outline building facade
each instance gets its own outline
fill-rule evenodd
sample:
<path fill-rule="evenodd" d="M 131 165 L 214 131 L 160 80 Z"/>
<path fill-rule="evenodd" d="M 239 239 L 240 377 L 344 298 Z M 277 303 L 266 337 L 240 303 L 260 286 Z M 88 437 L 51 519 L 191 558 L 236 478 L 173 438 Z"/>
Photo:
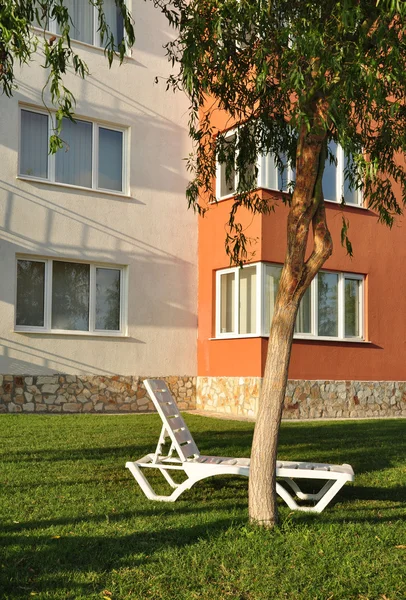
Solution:
<path fill-rule="evenodd" d="M 404 221 L 400 218 L 392 229 L 378 223 L 377 215 L 368 209 L 360 191 L 350 190 L 344 175 L 346 160 L 342 148 L 332 144 L 329 149 L 337 161 L 326 165 L 323 182 L 328 224 L 333 238 L 334 251 L 307 291 L 300 306 L 293 343 L 284 413 L 287 418 L 406 416 L 406 364 L 404 358 L 406 339 L 404 262 L 406 257 Z M 282 266 L 286 251 L 286 228 L 288 209 L 281 199 L 294 175 L 288 165 L 280 172 L 271 156 L 258 158 L 258 193 L 276 199 L 275 212 L 268 215 L 239 214 L 245 235 L 257 242 L 251 247 L 252 255 L 244 268 L 231 268 L 224 249 L 225 237 L 224 231 L 237 182 L 226 178 L 225 165 L 217 165 L 216 191 L 218 202 L 199 223 L 199 299 L 197 407 L 206 410 L 255 417 L 268 346 L 268 334 Z M 350 222 L 349 235 L 354 251 L 352 259 L 341 244 L 342 216 Z M 224 119 L 218 114 L 216 125 L 221 131 Z"/>
<path fill-rule="evenodd" d="M 0 142 L 1 146 L 0 177 L 0 411 L 130 411 L 148 408 L 148 400 L 138 381 L 144 376 L 165 376 L 186 404 L 194 400 L 190 391 L 196 374 L 197 278 L 197 218 L 185 209 L 186 170 L 182 159 L 191 152 L 187 131 L 187 100 L 164 91 L 169 68 L 163 47 L 171 35 L 163 17 L 148 2 L 133 0 L 132 11 L 135 16 L 136 44 L 122 65 L 115 59 L 110 70 L 98 38 L 92 6 L 85 2 L 75 3 L 74 24 L 73 44 L 89 67 L 90 75 L 83 80 L 68 73 L 65 82 L 76 98 L 76 124 L 64 121 L 62 135 L 66 147 L 51 157 L 47 151 L 53 116 L 45 107 L 41 94 L 48 74 L 42 67 L 40 53 L 17 73 L 18 88 L 12 98 L 0 97 Z M 120 25 L 112 9 L 109 19 L 119 36 Z M 52 107 L 49 97 L 45 95 L 46 106 Z"/>
<path fill-rule="evenodd" d="M 73 1 L 76 44 L 91 73 L 84 81 L 69 74 L 66 82 L 76 99 L 76 123 L 64 122 L 62 134 L 66 146 L 54 156 L 47 153 L 54 114 L 44 106 L 42 91 L 47 80 L 40 54 L 18 72 L 18 89 L 11 100 L 1 96 L 0 151 L 0 412 L 135 412 L 153 409 L 141 382 L 147 376 L 166 378 L 181 407 L 255 418 L 267 350 L 269 326 L 286 247 L 286 208 L 281 201 L 274 214 L 263 216 L 241 215 L 249 237 L 257 239 L 252 258 L 243 269 L 231 267 L 224 248 L 226 221 L 235 187 L 218 165 L 216 186 L 219 201 L 200 221 L 186 208 L 185 193 L 188 178 L 184 160 L 191 150 L 187 133 L 188 101 L 180 94 L 165 93 L 165 81 L 170 71 L 163 47 L 172 34 L 160 13 L 141 0 L 133 0 L 131 8 L 135 19 L 136 45 L 121 67 L 115 60 L 110 70 L 98 39 L 93 9 L 85 3 Z M 377 222 L 376 215 L 364 207 L 362 195 L 349 189 L 344 178 L 345 157 L 340 147 L 330 147 L 338 162 L 327 166 L 323 184 L 335 251 L 303 299 L 297 322 L 284 415 L 291 418 L 379 416 L 406 416 L 406 338 L 404 265 L 406 261 L 405 225 L 399 220 L 391 231 Z M 258 193 L 281 196 L 292 174 L 288 167 L 281 176 L 270 156 L 258 160 Z M 350 259 L 340 244 L 341 216 L 349 218 L 354 257 Z M 115 17 L 112 0 L 107 1 L 108 16 L 119 37 L 121 24 Z"/>

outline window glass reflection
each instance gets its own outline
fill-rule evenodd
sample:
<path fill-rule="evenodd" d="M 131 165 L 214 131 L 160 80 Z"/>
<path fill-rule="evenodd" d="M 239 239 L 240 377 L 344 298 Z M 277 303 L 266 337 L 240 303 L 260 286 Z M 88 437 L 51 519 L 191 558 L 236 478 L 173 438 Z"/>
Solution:
<path fill-rule="evenodd" d="M 96 271 L 96 329 L 103 330 L 118 331 L 120 328 L 120 271 L 115 269 L 97 268 Z"/>
<path fill-rule="evenodd" d="M 23 326 L 44 327 L 44 300 L 45 278 L 45 262 L 26 260 L 17 260 L 17 292 L 16 315 L 16 325 Z"/>
<path fill-rule="evenodd" d="M 311 288 L 309 287 L 306 291 L 303 297 L 299 306 L 295 327 L 295 333 L 310 334 L 311 332 Z"/>
<path fill-rule="evenodd" d="M 273 316 L 275 302 L 278 290 L 282 267 L 271 265 L 266 265 L 265 270 L 265 295 L 264 318 L 264 330 L 267 335 L 270 331 L 270 327 Z"/>
<path fill-rule="evenodd" d="M 239 271 L 239 299 L 240 303 L 239 318 L 239 333 L 242 334 L 256 333 L 256 267 L 247 267 Z"/>
<path fill-rule="evenodd" d="M 324 198 L 333 201 L 337 201 L 337 145 L 333 140 L 329 144 L 329 152 L 325 162 L 325 164 L 323 176 L 322 183 Z M 331 163 L 331 157 L 335 160 Z"/>
<path fill-rule="evenodd" d="M 221 306 L 220 309 L 221 313 L 220 318 L 220 333 L 230 333 L 234 332 L 234 317 L 235 295 L 235 273 L 228 273 L 221 276 L 220 281 L 221 291 L 220 302 Z"/>
<path fill-rule="evenodd" d="M 318 336 L 338 336 L 338 274 L 321 272 L 318 275 Z"/>
<path fill-rule="evenodd" d="M 356 337 L 360 335 L 359 311 L 360 295 L 360 282 L 361 281 L 347 278 L 345 280 L 345 337 Z"/>
<path fill-rule="evenodd" d="M 58 261 L 53 261 L 53 268 L 52 293 L 52 329 L 88 331 L 89 327 L 89 297 L 90 267 L 88 264 L 70 263 Z"/>

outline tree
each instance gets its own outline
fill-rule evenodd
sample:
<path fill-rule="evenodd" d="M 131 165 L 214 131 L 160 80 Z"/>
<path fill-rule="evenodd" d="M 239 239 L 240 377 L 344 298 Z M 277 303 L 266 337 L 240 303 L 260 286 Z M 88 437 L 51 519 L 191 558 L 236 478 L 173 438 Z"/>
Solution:
<path fill-rule="evenodd" d="M 50 151 L 55 152 L 64 145 L 60 136 L 63 117 L 73 120 L 75 101 L 74 96 L 62 82 L 67 70 L 71 67 L 76 75 L 85 78 L 89 72 L 86 64 L 71 44 L 71 32 L 74 30 L 69 0 L 3 0 L 0 4 L 0 90 L 7 96 L 11 96 L 16 86 L 14 68 L 16 60 L 19 64 L 28 63 L 38 48 L 43 52 L 44 66 L 48 71 L 47 88 L 50 93 L 52 103 L 55 108 L 54 134 L 50 137 Z M 116 54 L 122 63 L 127 49 L 133 45 L 135 39 L 132 19 L 124 0 L 115 0 L 116 5 L 122 16 L 125 35 L 122 40 L 115 40 L 104 11 L 104 0 L 84 0 L 97 8 L 98 28 L 108 61 L 110 67 Z M 55 22 L 59 35 L 54 35 L 47 33 L 47 27 L 51 21 Z M 42 33 L 33 29 L 32 25 L 42 29 Z"/>
<path fill-rule="evenodd" d="M 239 184 L 229 215 L 226 249 L 232 262 L 238 264 L 247 259 L 251 243 L 238 220 L 238 210 L 243 206 L 255 214 L 269 214 L 281 200 L 289 205 L 287 224 L 287 251 L 272 320 L 267 357 L 252 450 L 249 489 L 249 511 L 251 520 L 269 528 L 277 522 L 275 479 L 277 445 L 295 322 L 300 302 L 310 283 L 334 249 L 326 220 L 322 183 L 325 160 L 332 160 L 327 144 L 332 141 L 340 144 L 348 158 L 345 175 L 351 187 L 362 190 L 368 207 L 377 212 L 379 220 L 391 226 L 395 217 L 401 214 L 406 200 L 406 175 L 403 157 L 406 147 L 406 53 L 405 42 L 406 3 L 393 0 L 152 0 L 177 30 L 177 37 L 167 45 L 168 58 L 179 68 L 168 80 L 168 87 L 185 90 L 190 99 L 190 134 L 195 144 L 195 151 L 188 164 L 194 176 L 187 190 L 188 205 L 203 215 L 216 200 L 214 185 L 216 159 L 225 165 L 227 178 L 236 170 Z M 296 183 L 289 195 L 261 199 L 254 189 L 256 156 L 272 152 L 280 168 L 284 165 L 284 155 L 296 168 Z M 227 116 L 229 127 L 236 126 L 239 134 L 228 139 L 223 131 L 216 129 L 213 118 L 220 109 Z M 352 249 L 348 234 L 348 221 L 343 218 L 342 241 L 351 255 Z M 402 198 L 396 197 L 392 187 L 395 182 L 401 186 Z M 312 243 L 311 253 L 306 252 L 309 239 Z"/>

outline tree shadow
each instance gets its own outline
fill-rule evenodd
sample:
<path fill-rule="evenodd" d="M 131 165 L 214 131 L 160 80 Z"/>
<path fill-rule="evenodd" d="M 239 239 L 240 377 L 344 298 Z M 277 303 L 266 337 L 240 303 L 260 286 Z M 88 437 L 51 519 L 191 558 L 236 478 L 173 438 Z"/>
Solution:
<path fill-rule="evenodd" d="M 14 479 L 7 482 L 17 500 L 37 485 L 57 498 L 59 484 L 69 487 L 69 496 L 61 510 L 70 510 L 69 498 L 80 503 L 84 487 L 88 490 L 88 498 L 98 506 L 96 514 L 89 514 L 87 506 L 79 507 L 74 516 L 53 513 L 49 518 L 27 518 L 20 523 L 7 522 L 0 525 L 0 544 L 8 562 L 0 572 L 0 587 L 4 598 L 25 599 L 31 592 L 44 593 L 49 597 L 60 597 L 69 590 L 71 597 L 98 597 L 107 573 L 128 569 L 151 572 L 159 569 L 165 549 L 180 551 L 185 547 L 209 540 L 214 544 L 232 525 L 238 528 L 247 522 L 247 478 L 226 476 L 207 479 L 186 492 L 175 504 L 149 502 L 124 467 L 126 460 L 136 459 L 155 449 L 160 423 L 156 414 L 130 420 L 144 425 L 137 430 L 135 444 L 128 443 L 127 438 L 105 447 L 106 439 L 86 438 L 91 447 L 77 448 L 75 436 L 33 451 L 27 446 L 5 452 L 5 460 L 31 470 L 33 461 L 38 463 L 38 482 Z M 385 470 L 397 464 L 402 453 L 404 420 L 389 421 L 286 423 L 282 425 L 279 452 L 281 458 L 333 462 L 351 462 L 356 473 L 355 484 L 345 486 L 322 515 L 292 512 L 280 501 L 282 522 L 290 520 L 299 528 L 313 523 L 339 525 L 346 523 L 373 524 L 405 519 L 404 501 L 406 486 L 398 481 L 387 487 L 382 485 L 382 475 L 378 475 L 377 486 L 357 482 L 357 475 Z M 252 441 L 253 423 L 226 422 L 187 414 L 186 420 L 197 429 L 195 437 L 202 453 L 249 456 Z M 55 463 L 56 474 L 66 462 L 66 480 L 51 479 L 50 462 Z M 83 466 L 76 481 L 70 476 L 69 465 L 81 461 Z M 123 509 L 115 513 L 106 500 L 111 493 L 116 494 L 118 505 Z M 102 470 L 88 471 L 100 461 L 104 461 Z M 76 419 L 85 426 L 90 419 Z M 120 433 L 127 435 L 127 425 Z M 41 463 L 45 470 L 41 480 Z M 72 430 L 70 418 L 68 430 Z"/>
<path fill-rule="evenodd" d="M 399 463 L 400 457 L 406 455 L 405 419 L 393 419 L 388 420 L 317 422 L 282 423 L 278 449 L 278 459 L 283 460 L 295 460 L 336 464 L 348 463 L 352 465 L 356 475 L 386 469 Z M 238 449 L 240 456 L 250 456 L 254 424 L 247 423 L 245 429 L 239 428 L 226 431 L 224 425 L 222 431 L 214 431 L 209 428 L 196 434 L 195 439 L 202 454 L 230 453 L 230 449 Z"/>
<path fill-rule="evenodd" d="M 96 535 L 67 535 L 57 538 L 45 535 L 21 534 L 15 533 L 12 537 L 0 535 L 0 543 L 4 551 L 12 550 L 12 559 L 8 567 L 6 577 L 1 583 L 3 598 L 9 595 L 14 599 L 26 599 L 31 590 L 44 591 L 50 596 L 68 588 L 73 596 L 87 597 L 100 590 L 100 585 L 76 581 L 72 576 L 72 572 L 80 572 L 84 574 L 90 572 L 101 575 L 106 571 L 129 568 L 136 569 L 148 561 L 149 569 L 155 560 L 155 554 L 165 547 L 182 547 L 196 543 L 198 539 L 218 538 L 230 525 L 229 519 L 220 519 L 214 522 L 185 527 L 167 528 L 162 520 L 158 520 L 161 526 L 152 532 L 139 531 L 124 535 L 110 536 Z M 135 519 L 137 514 L 125 515 Z"/>
<path fill-rule="evenodd" d="M 139 458 L 154 450 L 145 445 L 131 445 L 125 446 L 114 446 L 83 448 L 72 449 L 68 448 L 64 449 L 33 449 L 32 451 L 22 450 L 8 451 L 6 455 L 2 458 L 2 463 L 14 463 L 39 462 L 43 463 L 47 462 L 52 463 L 58 462 L 95 461 L 105 461 L 107 457 L 113 459 L 122 458 L 123 461 Z"/>
<path fill-rule="evenodd" d="M 36 593 L 45 592 L 51 598 L 69 589 L 70 597 L 91 597 L 100 592 L 104 573 L 116 570 L 141 568 L 147 564 L 150 571 L 161 559 L 162 551 L 166 549 L 181 549 L 209 539 L 213 542 L 225 534 L 232 522 L 238 526 L 246 522 L 246 501 L 240 494 L 240 502 L 232 492 L 227 500 L 221 493 L 221 514 L 216 503 L 206 503 L 203 497 L 208 496 L 212 499 L 215 489 L 203 483 L 194 503 L 192 491 L 187 499 L 178 501 L 175 505 L 146 502 L 144 507 L 115 513 L 84 514 L 79 516 L 41 519 L 16 523 L 7 523 L 0 526 L 0 546 L 7 557 L 7 569 L 0 570 L 0 588 L 4 598 L 25 599 L 33 589 Z M 205 511 L 205 518 L 192 522 L 196 512 Z M 92 573 L 91 584 L 86 576 Z M 236 516 L 236 508 L 240 510 L 240 517 Z M 59 531 L 63 532 L 60 536 L 54 535 Z M 232 521 L 228 514 L 234 514 Z"/>

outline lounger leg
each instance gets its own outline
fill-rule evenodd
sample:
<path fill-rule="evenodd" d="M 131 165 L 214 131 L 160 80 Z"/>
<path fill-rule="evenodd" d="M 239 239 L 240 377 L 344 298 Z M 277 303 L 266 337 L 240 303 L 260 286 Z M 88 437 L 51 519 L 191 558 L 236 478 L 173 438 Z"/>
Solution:
<path fill-rule="evenodd" d="M 195 479 L 187 478 L 182 484 L 178 485 L 172 494 L 164 496 L 156 494 L 143 473 L 141 468 L 135 463 L 130 462 L 126 464 L 127 467 L 133 475 L 140 487 L 148 499 L 152 500 L 168 502 L 174 502 L 183 492 L 191 487 L 196 481 Z M 162 472 L 164 470 L 158 469 Z"/>
<path fill-rule="evenodd" d="M 133 475 L 139 485 L 146 496 L 150 499 L 155 499 L 156 495 L 152 488 L 139 467 L 134 463 L 127 462 L 126 466 L 130 471 Z"/>
<path fill-rule="evenodd" d="M 328 480 L 324 486 L 322 488 L 317 494 L 309 494 L 308 497 L 316 501 L 317 501 L 324 497 L 324 496 L 333 486 L 335 482 L 335 480 Z"/>
<path fill-rule="evenodd" d="M 299 487 L 296 482 L 289 478 L 282 479 L 289 485 L 300 499 L 308 500 L 307 499 L 319 500 L 315 506 L 299 506 L 287 491 L 282 486 L 277 484 L 277 492 L 285 501 L 290 509 L 306 512 L 310 512 L 321 513 L 343 486 L 346 482 L 346 479 L 328 480 L 321 490 L 316 494 L 305 494 L 301 492 Z"/>
<path fill-rule="evenodd" d="M 170 486 L 175 489 L 179 487 L 180 484 L 177 484 L 168 473 L 167 469 L 161 468 L 158 467 L 164 477 Z"/>
<path fill-rule="evenodd" d="M 313 510 L 318 513 L 322 512 L 329 503 L 345 484 L 347 480 L 345 479 L 337 479 L 334 483 L 327 488 L 327 484 L 324 486 L 323 491 L 326 487 L 327 489 L 326 491 L 319 501 L 315 506 Z M 334 480 L 330 480 L 329 483 Z"/>
<path fill-rule="evenodd" d="M 333 486 L 335 480 L 328 480 L 319 492 L 315 494 L 307 493 L 303 493 L 298 485 L 295 481 L 290 478 L 283 478 L 282 480 L 287 483 L 294 492 L 297 497 L 302 500 L 314 500 L 316 501 L 322 498 L 327 491 Z"/>
<path fill-rule="evenodd" d="M 293 510 L 300 510 L 300 508 L 287 490 L 277 482 L 276 485 L 276 491 L 279 496 L 285 501 L 289 508 Z"/>

